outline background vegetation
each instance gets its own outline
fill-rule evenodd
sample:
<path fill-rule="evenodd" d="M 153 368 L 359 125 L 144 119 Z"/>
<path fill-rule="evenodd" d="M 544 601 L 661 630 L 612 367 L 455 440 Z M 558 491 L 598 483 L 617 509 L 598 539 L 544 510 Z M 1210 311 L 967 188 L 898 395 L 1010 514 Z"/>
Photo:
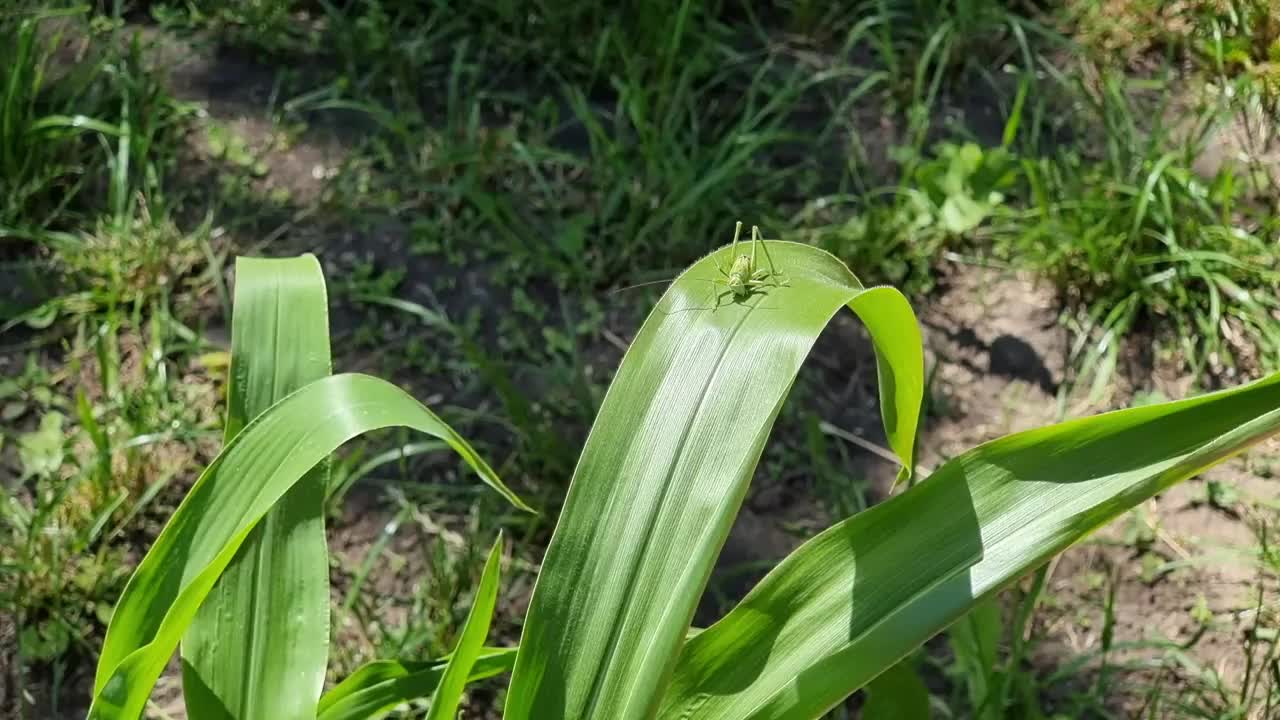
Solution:
<path fill-rule="evenodd" d="M 735 219 L 835 252 L 867 283 L 892 283 L 915 297 L 932 355 L 926 464 L 1013 427 L 1241 381 L 1280 366 L 1276 201 L 1280 12 L 1270 0 L 1013 0 L 715 1 L 196 0 L 75 3 L 19 0 L 0 10 L 0 709 L 38 718 L 81 714 L 104 622 L 125 578 L 221 437 L 231 255 L 317 252 L 331 281 L 337 368 L 388 375 L 446 414 L 542 516 L 523 517 L 469 483 L 423 483 L 455 467 L 426 444 L 392 432 L 348 449 L 334 465 L 335 674 L 377 655 L 438 657 L 454 640 L 497 525 L 514 534 L 496 634 L 511 641 L 575 459 L 613 369 L 662 282 L 730 236 Z M 920 654 L 941 717 L 991 717 L 984 688 L 1000 682 L 1022 717 L 1258 717 L 1280 692 L 1276 654 L 1276 499 L 1266 447 L 1248 462 L 1156 503 L 1045 571 Z M 837 326 L 819 347 L 765 457 L 748 509 L 699 615 L 714 619 L 780 552 L 817 529 L 884 496 L 892 468 L 876 463 L 874 389 L 865 337 Z M 495 699 L 478 692 L 469 711 L 478 715 Z M 149 712 L 172 716 L 162 691 Z"/>

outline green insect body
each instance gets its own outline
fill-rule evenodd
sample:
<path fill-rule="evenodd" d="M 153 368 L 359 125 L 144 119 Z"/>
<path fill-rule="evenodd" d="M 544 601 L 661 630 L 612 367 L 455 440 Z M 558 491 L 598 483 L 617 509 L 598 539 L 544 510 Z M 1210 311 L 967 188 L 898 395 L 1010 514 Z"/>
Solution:
<path fill-rule="evenodd" d="M 790 283 L 784 274 L 776 269 L 766 244 L 763 240 L 758 227 L 752 227 L 751 253 L 738 253 L 742 222 L 737 222 L 730 252 L 731 262 L 727 269 L 716 259 L 716 267 L 721 277 L 700 279 L 711 284 L 712 290 L 709 300 L 714 302 L 709 306 L 694 306 L 670 311 L 665 314 L 702 310 L 716 311 L 726 302 L 741 303 L 758 294 L 763 294 L 766 288 L 788 287 Z M 757 253 L 762 250 L 768 268 L 757 265 Z M 724 291 L 716 292 L 716 286 L 724 287 Z"/>
<path fill-rule="evenodd" d="M 743 301 L 767 287 L 783 287 L 790 284 L 775 267 L 767 247 L 762 238 L 758 227 L 752 226 L 752 245 L 750 253 L 739 253 L 738 248 L 742 222 L 737 222 L 731 252 L 733 260 L 727 270 L 717 262 L 717 269 L 723 277 L 708 280 L 714 285 L 724 285 L 727 289 L 716 296 L 714 309 L 719 307 L 726 296 L 735 302 Z M 768 268 L 757 266 L 757 252 L 762 249 Z"/>
<path fill-rule="evenodd" d="M 738 255 L 734 260 L 727 274 L 727 286 L 730 292 L 738 299 L 744 298 L 751 292 L 748 284 L 752 278 L 752 258 L 746 255 Z"/>

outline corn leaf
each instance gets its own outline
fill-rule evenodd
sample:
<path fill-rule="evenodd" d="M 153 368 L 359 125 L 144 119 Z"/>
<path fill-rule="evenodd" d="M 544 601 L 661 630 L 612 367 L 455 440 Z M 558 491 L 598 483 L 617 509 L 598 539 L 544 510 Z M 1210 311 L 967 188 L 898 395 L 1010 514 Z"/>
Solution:
<path fill-rule="evenodd" d="M 1121 411 L 1015 434 L 978 447 L 950 461 L 916 487 L 835 526 L 806 543 L 769 574 L 732 612 L 686 644 L 658 717 L 676 719 L 808 720 L 819 716 L 982 601 L 1103 524 L 1151 496 L 1280 431 L 1280 374 L 1253 384 L 1189 400 Z M 943 573 L 937 555 L 956 545 L 980 547 L 982 558 L 959 572 Z"/>
<path fill-rule="evenodd" d="M 324 527 L 324 504 L 327 485 L 327 463 L 321 463 L 285 494 L 252 531 L 200 609 L 182 642 L 184 692 L 189 720 L 313 719 L 327 667 L 329 631 L 329 569 Z M 327 299 L 322 271 L 313 255 L 287 259 L 237 259 L 225 443 L 231 441 L 248 422 L 297 389 L 331 373 Z"/>
<path fill-rule="evenodd" d="M 607 394 L 580 459 L 532 597 L 505 710 L 508 720 L 651 717 L 681 648 L 697 602 L 744 495 L 777 412 L 813 342 L 839 308 L 850 306 L 870 331 L 877 353 L 884 422 L 890 446 L 909 469 L 923 388 L 923 361 L 919 329 L 906 299 L 892 288 L 865 289 L 835 257 L 806 245 L 770 241 L 757 258 L 756 269 L 777 268 L 770 281 L 739 301 L 724 291 L 722 271 L 734 261 L 727 246 L 698 262 L 673 283 L 632 343 Z M 976 548 L 946 547 L 947 567 L 960 567 L 976 558 Z M 926 527 L 918 535 L 933 537 Z"/>
<path fill-rule="evenodd" d="M 483 650 L 483 644 L 488 632 L 497 598 L 503 542 L 500 534 L 489 553 L 475 597 L 459 638 L 458 643 L 447 664 L 432 699 L 427 720 L 453 720 L 472 669 Z"/>
<path fill-rule="evenodd" d="M 521 509 L 528 509 L 500 480 L 464 439 L 413 398 L 389 383 L 365 375 L 345 374 L 314 381 L 271 407 L 238 433 L 199 478 L 129 580 L 109 624 L 96 675 L 90 720 L 132 720 L 139 717 L 150 691 L 206 596 L 259 520 L 299 480 L 341 444 L 367 431 L 401 425 L 444 440 L 492 487 Z"/>
<path fill-rule="evenodd" d="M 320 698 L 317 720 L 365 720 L 376 717 L 402 703 L 431 696 L 435 692 L 448 661 L 424 662 L 404 662 L 396 660 L 381 660 L 367 663 Z M 479 653 L 467 679 L 472 681 L 491 677 L 510 670 L 513 666 L 516 654 L 516 648 L 486 648 Z"/>

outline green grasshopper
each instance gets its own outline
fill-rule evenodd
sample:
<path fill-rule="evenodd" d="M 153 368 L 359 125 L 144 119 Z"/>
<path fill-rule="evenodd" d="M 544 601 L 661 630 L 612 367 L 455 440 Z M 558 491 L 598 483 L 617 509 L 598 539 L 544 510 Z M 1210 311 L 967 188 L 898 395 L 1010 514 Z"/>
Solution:
<path fill-rule="evenodd" d="M 713 307 L 688 307 L 663 313 L 670 314 L 698 310 L 715 310 L 724 305 L 726 297 L 731 302 L 740 303 L 761 292 L 763 288 L 787 287 L 790 283 L 783 273 L 777 270 L 757 225 L 752 227 L 751 254 L 737 252 L 743 223 L 739 221 L 736 225 L 731 251 L 732 260 L 727 270 L 716 258 L 716 267 L 722 277 L 698 279 L 716 286 L 722 286 L 727 289 L 715 294 Z M 612 292 L 618 292 L 645 285 L 671 282 L 668 279 L 632 285 Z M 758 252 L 762 248 L 769 268 L 757 267 Z"/>
<path fill-rule="evenodd" d="M 783 287 L 789 285 L 789 281 L 778 272 L 769 253 L 767 246 L 763 241 L 758 226 L 752 226 L 751 254 L 739 254 L 738 247 L 742 224 L 739 220 L 736 224 L 731 251 L 732 261 L 728 269 L 716 261 L 717 269 L 723 278 L 706 279 L 714 285 L 723 285 L 727 289 L 716 295 L 713 310 L 718 309 L 727 295 L 732 302 L 742 302 L 767 287 Z M 757 267 L 757 251 L 762 248 L 769 268 Z"/>

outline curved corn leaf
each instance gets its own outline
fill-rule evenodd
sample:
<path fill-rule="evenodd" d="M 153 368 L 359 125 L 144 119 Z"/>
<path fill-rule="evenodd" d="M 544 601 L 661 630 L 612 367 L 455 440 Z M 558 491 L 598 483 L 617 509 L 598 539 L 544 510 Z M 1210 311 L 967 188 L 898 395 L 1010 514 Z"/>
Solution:
<path fill-rule="evenodd" d="M 1250 385 L 1189 400 L 1110 413 L 1016 434 L 982 445 L 952 460 L 916 487 L 835 526 L 807 542 L 770 573 L 732 612 L 686 644 L 658 717 L 676 719 L 810 720 L 820 715 L 983 600 L 1103 524 L 1160 491 L 1280 431 L 1280 374 Z M 983 552 L 980 560 L 959 572 L 943 573 L 935 556 L 954 545 L 977 545 Z"/>
<path fill-rule="evenodd" d="M 830 254 L 805 245 L 770 241 L 757 259 L 757 269 L 774 263 L 778 274 L 740 303 L 724 293 L 720 269 L 731 265 L 731 248 L 722 248 L 694 265 L 672 284 L 635 339 L 611 385 L 582 454 L 531 601 L 504 714 L 509 720 L 620 719 L 651 717 L 682 644 L 696 604 L 743 497 L 776 414 L 813 342 L 839 308 L 850 306 L 869 329 L 877 351 L 883 413 L 889 444 L 909 469 L 923 387 L 922 340 L 913 313 L 901 294 L 890 288 L 864 289 L 846 267 Z"/>
<path fill-rule="evenodd" d="M 208 593 L 257 522 L 296 482 L 344 442 L 368 431 L 400 425 L 443 439 L 492 487 L 520 508 L 527 509 L 462 438 L 425 407 L 393 385 L 369 376 L 352 374 L 333 376 L 311 383 L 270 408 L 242 430 L 202 474 L 139 565 L 122 594 L 108 628 L 95 679 L 94 699 L 88 716 L 93 720 L 137 719 L 158 676 Z M 256 478 L 258 482 L 240 482 L 244 478 Z"/>
<path fill-rule="evenodd" d="M 320 698 L 317 720 L 368 720 L 402 703 L 433 695 L 448 661 L 426 662 L 404 662 L 393 660 L 381 660 L 367 663 Z M 479 653 L 467 679 L 473 681 L 490 677 L 509 671 L 514 665 L 517 649 L 485 647 Z"/>
<path fill-rule="evenodd" d="M 458 644 L 450 658 L 432 698 L 427 720 L 453 720 L 473 666 L 483 650 L 483 644 L 488 632 L 497 599 L 503 541 L 500 533 L 488 556 L 473 603 L 458 640 Z"/>
<path fill-rule="evenodd" d="M 324 526 L 324 507 L 329 464 L 321 463 L 283 496 L 252 531 L 199 610 L 182 643 L 184 697 L 189 720 L 252 720 L 256 718 L 303 720 L 313 718 L 327 668 L 329 632 L 329 568 Z M 321 267 L 313 255 L 287 259 L 237 259 L 227 417 L 223 442 L 230 442 L 248 422 L 297 389 L 331 373 L 327 298 Z"/>

